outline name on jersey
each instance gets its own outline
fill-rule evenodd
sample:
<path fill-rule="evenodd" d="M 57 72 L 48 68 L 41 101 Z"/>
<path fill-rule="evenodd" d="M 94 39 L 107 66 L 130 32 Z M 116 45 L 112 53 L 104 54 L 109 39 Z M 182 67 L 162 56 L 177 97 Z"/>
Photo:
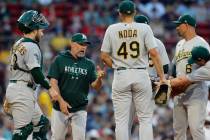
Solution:
<path fill-rule="evenodd" d="M 179 51 L 176 57 L 176 61 L 179 62 L 181 60 L 191 57 L 191 52 L 190 51 L 186 51 L 183 50 Z"/>
<path fill-rule="evenodd" d="M 87 75 L 87 69 L 80 68 L 76 67 L 65 66 L 65 70 L 64 68 L 65 73 L 70 73 L 74 75 Z"/>
<path fill-rule="evenodd" d="M 23 45 L 19 45 L 17 46 L 13 46 L 12 50 L 12 54 L 13 53 L 19 52 L 22 56 L 23 55 L 26 53 L 26 49 Z"/>
<path fill-rule="evenodd" d="M 119 36 L 120 39 L 125 38 L 137 37 L 137 30 L 135 29 L 129 29 L 127 30 L 123 30 L 118 32 Z"/>

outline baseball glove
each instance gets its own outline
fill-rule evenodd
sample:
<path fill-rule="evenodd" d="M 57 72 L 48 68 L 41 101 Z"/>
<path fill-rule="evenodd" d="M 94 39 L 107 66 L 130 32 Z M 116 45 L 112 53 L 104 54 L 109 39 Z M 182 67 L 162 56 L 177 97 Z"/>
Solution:
<path fill-rule="evenodd" d="M 155 94 L 154 98 L 155 102 L 155 104 L 160 105 L 166 105 L 170 97 L 171 91 L 171 87 L 169 79 L 168 81 L 167 79 L 167 83 L 159 84 L 157 85 Z"/>
<path fill-rule="evenodd" d="M 8 115 L 11 115 L 11 112 L 10 105 L 7 100 L 8 99 L 5 99 L 3 104 L 3 108 L 4 112 Z"/>

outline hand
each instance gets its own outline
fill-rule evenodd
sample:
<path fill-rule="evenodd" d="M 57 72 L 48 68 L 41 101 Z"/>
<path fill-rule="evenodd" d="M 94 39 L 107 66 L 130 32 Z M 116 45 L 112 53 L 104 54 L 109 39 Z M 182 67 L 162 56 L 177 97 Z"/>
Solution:
<path fill-rule="evenodd" d="M 52 86 L 49 90 L 49 94 L 52 100 L 53 101 L 57 101 L 59 97 L 59 94 Z"/>
<path fill-rule="evenodd" d="M 64 99 L 60 99 L 59 102 L 59 104 L 61 112 L 65 114 L 65 115 L 69 115 L 70 114 L 68 110 L 68 108 L 72 108 L 71 107 Z"/>
<path fill-rule="evenodd" d="M 174 78 L 173 76 L 169 76 L 168 80 L 169 79 L 170 80 Z"/>
<path fill-rule="evenodd" d="M 169 81 L 164 78 L 163 78 L 161 79 L 160 79 L 159 83 L 162 84 L 167 84 L 168 82 Z"/>
<path fill-rule="evenodd" d="M 103 71 L 99 65 L 97 65 L 97 78 L 100 79 L 104 78 L 105 74 L 105 69 L 104 67 Z"/>

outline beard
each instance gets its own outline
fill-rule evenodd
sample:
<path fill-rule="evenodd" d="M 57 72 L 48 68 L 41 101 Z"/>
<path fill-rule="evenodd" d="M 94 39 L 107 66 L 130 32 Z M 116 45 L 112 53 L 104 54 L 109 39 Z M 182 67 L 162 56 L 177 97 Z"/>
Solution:
<path fill-rule="evenodd" d="M 38 32 L 37 33 L 35 36 L 35 40 L 36 42 L 40 42 L 40 41 L 43 36 L 44 35 Z"/>
<path fill-rule="evenodd" d="M 82 51 L 78 53 L 77 56 L 77 57 L 81 58 L 85 56 L 85 52 L 83 51 Z"/>
<path fill-rule="evenodd" d="M 35 37 L 35 41 L 38 42 L 39 42 L 41 37 L 37 34 Z"/>
<path fill-rule="evenodd" d="M 182 37 L 182 35 L 178 30 L 177 32 L 178 36 Z"/>

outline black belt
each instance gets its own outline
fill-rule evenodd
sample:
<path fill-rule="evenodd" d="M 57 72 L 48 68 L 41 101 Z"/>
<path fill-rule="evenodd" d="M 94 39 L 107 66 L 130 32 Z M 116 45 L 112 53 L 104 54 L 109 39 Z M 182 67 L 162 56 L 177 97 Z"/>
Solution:
<path fill-rule="evenodd" d="M 121 70 L 134 69 L 147 69 L 144 67 L 139 68 L 141 67 L 138 68 L 129 68 L 123 67 L 119 67 L 115 70 L 120 71 Z"/>
<path fill-rule="evenodd" d="M 27 83 L 27 87 L 32 88 L 34 91 L 36 89 L 36 85 L 31 82 L 26 81 L 22 80 L 9 80 L 10 83 L 18 83 L 16 82 L 21 81 Z"/>

